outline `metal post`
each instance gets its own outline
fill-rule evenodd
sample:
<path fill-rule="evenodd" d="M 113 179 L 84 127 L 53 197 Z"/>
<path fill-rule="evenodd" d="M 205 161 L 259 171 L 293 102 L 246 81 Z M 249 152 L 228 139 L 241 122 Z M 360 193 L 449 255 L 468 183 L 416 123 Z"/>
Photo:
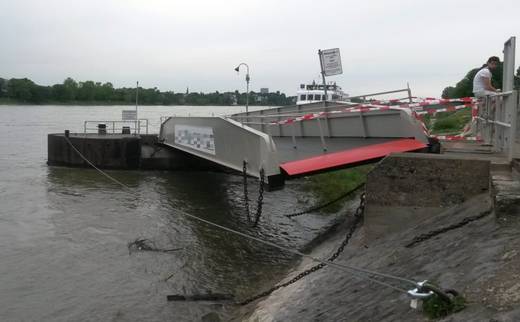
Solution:
<path fill-rule="evenodd" d="M 239 72 L 239 69 L 241 65 L 247 66 L 246 67 L 246 106 L 246 115 L 248 114 L 249 96 L 249 85 L 250 79 L 249 70 L 249 66 L 245 63 L 240 63 L 235 69 L 235 71 Z M 248 122 L 248 119 L 247 120 Z"/>
<path fill-rule="evenodd" d="M 322 55 L 322 51 L 320 50 L 319 49 L 318 53 L 320 61 L 320 65 L 322 77 L 322 82 L 323 82 L 325 98 L 324 101 L 325 102 L 324 105 L 327 106 L 327 102 L 328 98 L 326 82 L 324 69 Z"/>
<path fill-rule="evenodd" d="M 507 109 L 511 112 L 510 118 L 509 118 L 511 126 L 509 130 L 510 130 L 510 148 L 508 158 L 510 162 L 514 158 L 520 157 L 519 152 L 520 152 L 520 148 L 518 137 L 518 130 L 519 130 L 517 122 L 518 122 L 518 110 L 520 106 L 518 98 L 518 91 L 514 91 L 510 96 L 506 98 L 506 103 L 508 107 Z"/>
<path fill-rule="evenodd" d="M 408 81 L 407 84 L 407 88 L 409 103 L 412 103 L 412 95 L 410 87 Z"/>
<path fill-rule="evenodd" d="M 316 118 L 318 123 L 320 135 L 321 143 L 322 143 L 322 147 L 323 151 L 327 151 L 327 148 L 325 143 L 323 131 L 320 119 L 320 117 L 318 117 Z"/>
<path fill-rule="evenodd" d="M 134 128 L 134 134 L 137 133 L 137 128 L 138 112 L 138 93 L 139 83 L 137 80 L 136 87 L 136 103 L 135 101 L 136 118 Z"/>
<path fill-rule="evenodd" d="M 512 91 L 514 86 L 515 61 L 515 54 L 516 38 L 512 37 L 505 42 L 503 52 L 504 56 L 503 67 L 503 85 L 502 92 Z"/>
<path fill-rule="evenodd" d="M 292 122 L 291 126 L 292 130 L 292 136 L 293 148 L 296 149 L 297 149 L 297 146 L 295 134 L 295 123 L 297 122 Z"/>
<path fill-rule="evenodd" d="M 366 138 L 367 138 L 367 132 L 365 123 L 364 118 L 363 112 L 361 111 L 360 110 L 359 114 L 361 125 L 363 132 L 363 137 Z"/>
<path fill-rule="evenodd" d="M 249 72 L 249 68 L 246 64 L 247 68 L 246 81 L 246 113 L 248 117 L 248 113 L 249 97 L 249 83 L 250 79 Z"/>

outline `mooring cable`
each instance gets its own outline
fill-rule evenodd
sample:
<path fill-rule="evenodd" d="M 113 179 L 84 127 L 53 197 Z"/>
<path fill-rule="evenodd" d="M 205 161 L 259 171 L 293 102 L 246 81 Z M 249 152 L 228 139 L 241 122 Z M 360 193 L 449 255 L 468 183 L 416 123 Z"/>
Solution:
<path fill-rule="evenodd" d="M 220 229 L 243 237 L 290 253 L 304 257 L 331 267 L 334 267 L 340 270 L 348 272 L 359 278 L 368 280 L 380 285 L 408 294 L 408 290 L 396 286 L 379 280 L 372 277 L 369 275 L 382 277 L 395 280 L 413 285 L 414 286 L 419 286 L 418 282 L 405 278 L 356 267 L 348 265 L 335 263 L 327 260 L 323 260 L 288 247 L 279 245 L 235 230 L 188 213 L 182 210 L 176 209 L 181 214 L 185 216 L 207 224 Z M 139 196 L 138 194 L 131 190 L 131 188 L 103 171 L 97 167 L 84 156 L 72 143 L 66 135 L 65 139 L 72 148 L 77 152 L 79 156 L 95 169 L 109 179 L 126 189 L 126 191 L 134 196 Z"/>

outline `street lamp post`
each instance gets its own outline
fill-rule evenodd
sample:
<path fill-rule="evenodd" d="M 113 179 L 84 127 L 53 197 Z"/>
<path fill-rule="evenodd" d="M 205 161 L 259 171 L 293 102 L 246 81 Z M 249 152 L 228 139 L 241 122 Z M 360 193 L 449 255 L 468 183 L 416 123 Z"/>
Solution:
<path fill-rule="evenodd" d="M 235 69 L 235 70 L 238 74 L 241 65 L 247 66 L 246 67 L 246 78 L 245 76 L 246 84 L 246 113 L 248 113 L 249 97 L 249 83 L 250 79 L 249 70 L 249 66 L 245 63 L 240 63 Z"/>

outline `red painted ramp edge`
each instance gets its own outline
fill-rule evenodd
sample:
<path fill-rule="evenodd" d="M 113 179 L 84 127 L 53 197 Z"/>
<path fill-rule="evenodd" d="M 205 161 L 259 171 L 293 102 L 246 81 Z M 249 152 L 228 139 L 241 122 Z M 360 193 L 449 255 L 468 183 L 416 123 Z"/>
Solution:
<path fill-rule="evenodd" d="M 393 141 L 365 146 L 338 152 L 329 153 L 318 156 L 300 160 L 287 162 L 279 165 L 290 177 L 337 167 L 345 166 L 349 164 L 354 164 L 381 158 L 393 153 L 406 152 L 419 150 L 427 147 L 427 145 L 415 139 L 399 139 Z"/>

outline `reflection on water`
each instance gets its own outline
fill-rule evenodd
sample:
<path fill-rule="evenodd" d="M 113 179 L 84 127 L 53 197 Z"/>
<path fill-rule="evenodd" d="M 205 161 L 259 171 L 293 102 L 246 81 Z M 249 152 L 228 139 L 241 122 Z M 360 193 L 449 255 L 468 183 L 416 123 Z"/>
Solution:
<path fill-rule="evenodd" d="M 288 254 L 215 229 L 183 215 L 183 211 L 254 236 L 263 238 L 288 247 L 299 248 L 312 239 L 330 218 L 317 215 L 291 220 L 281 215 L 295 210 L 294 204 L 300 194 L 298 181 L 290 183 L 284 190 L 266 193 L 263 216 L 258 227 L 252 228 L 246 220 L 243 209 L 242 177 L 214 172 L 120 171 L 107 171 L 134 190 L 138 197 L 127 193 L 94 170 L 46 166 L 46 133 L 61 131 L 88 118 L 104 118 L 107 114 L 116 114 L 111 107 L 89 107 L 45 106 L 33 107 L 13 106 L 0 108 L 6 110 L 7 119 L 0 120 L 0 135 L 11 142 L 0 142 L 0 240 L 3 244 L 0 271 L 0 321 L 20 320 L 61 321 L 71 320 L 160 321 L 169 320 L 190 321 L 219 308 L 199 303 L 169 303 L 164 299 L 167 294 L 208 292 L 231 293 L 241 298 L 254 294 L 280 278 L 294 258 Z M 171 254 L 139 252 L 129 255 L 127 244 L 137 238 L 149 238 L 162 248 L 183 248 Z M 169 107 L 148 107 L 143 109 L 144 118 L 165 115 Z M 251 199 L 255 201 L 257 181 L 250 180 Z"/>

